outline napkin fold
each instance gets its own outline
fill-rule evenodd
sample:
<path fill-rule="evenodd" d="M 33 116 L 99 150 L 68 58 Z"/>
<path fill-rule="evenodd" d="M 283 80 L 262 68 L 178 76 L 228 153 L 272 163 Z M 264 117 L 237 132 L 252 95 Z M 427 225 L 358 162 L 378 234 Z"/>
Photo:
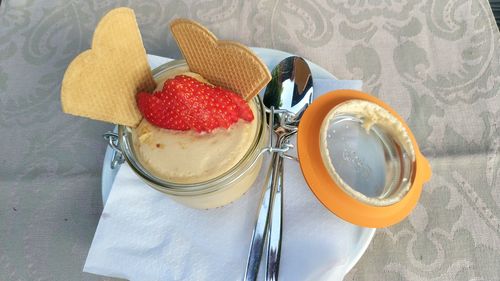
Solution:
<path fill-rule="evenodd" d="M 229 280 L 242 280 L 251 237 L 263 184 L 269 161 L 267 154 L 259 177 L 247 193 L 238 200 L 221 208 L 206 210 L 191 209 L 174 201 L 167 196 L 149 187 L 136 176 L 127 164 L 122 165 L 117 174 L 105 205 L 83 270 L 90 273 L 133 280 L 194 280 L 198 281 Z M 282 252 L 280 271 L 280 280 L 292 281 L 297 280 L 341 280 L 350 266 L 353 256 L 359 255 L 359 244 L 367 235 L 363 228 L 348 223 L 338 218 L 320 204 L 309 189 L 304 180 L 298 163 L 286 160 L 284 180 L 284 210 Z M 315 96 L 337 89 L 361 89 L 362 82 L 325 79 L 314 79 Z M 152 66 L 166 61 L 153 60 Z"/>

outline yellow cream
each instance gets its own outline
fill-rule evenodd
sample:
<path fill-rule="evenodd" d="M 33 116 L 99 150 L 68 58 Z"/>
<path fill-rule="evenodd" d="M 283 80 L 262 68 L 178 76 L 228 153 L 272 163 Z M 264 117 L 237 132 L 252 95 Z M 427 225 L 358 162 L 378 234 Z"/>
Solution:
<path fill-rule="evenodd" d="M 227 129 L 223 128 L 217 129 L 209 133 L 199 133 L 192 131 L 178 131 L 159 128 L 150 124 L 147 120 L 143 119 L 140 124 L 133 132 L 135 150 L 142 164 L 155 175 L 169 182 L 188 184 L 206 181 L 217 177 L 234 167 L 245 155 L 249 150 L 257 133 L 257 125 L 256 118 L 251 122 L 240 120 Z M 164 82 L 169 76 L 157 81 L 157 90 L 161 90 Z M 256 106 L 253 101 L 249 104 L 255 116 L 258 116 Z M 202 77 L 193 73 L 184 73 L 199 80 L 204 81 Z"/>

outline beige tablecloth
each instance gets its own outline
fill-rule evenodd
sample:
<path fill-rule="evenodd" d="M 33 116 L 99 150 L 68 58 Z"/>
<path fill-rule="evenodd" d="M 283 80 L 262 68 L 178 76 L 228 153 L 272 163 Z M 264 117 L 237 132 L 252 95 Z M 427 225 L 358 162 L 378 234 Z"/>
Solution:
<path fill-rule="evenodd" d="M 148 53 L 175 58 L 181 56 L 168 30 L 168 22 L 175 17 L 188 17 L 203 23 L 221 38 L 236 40 L 248 45 L 278 49 L 294 53 L 314 61 L 342 79 L 364 79 L 364 89 L 387 102 L 406 119 L 433 168 L 433 178 L 425 187 L 420 202 L 408 219 L 393 227 L 379 230 L 368 250 L 345 280 L 500 280 L 500 99 L 498 94 L 500 79 L 499 34 L 487 1 L 391 0 L 317 1 L 190 1 L 135 1 L 65 1 L 3 0 L 0 8 L 0 280 L 106 280 L 81 271 L 102 208 L 100 185 L 102 160 L 106 144 L 100 136 L 110 125 L 65 115 L 60 110 L 59 93 L 61 78 L 70 60 L 88 47 L 96 23 L 106 11 L 121 4 L 135 9 Z"/>

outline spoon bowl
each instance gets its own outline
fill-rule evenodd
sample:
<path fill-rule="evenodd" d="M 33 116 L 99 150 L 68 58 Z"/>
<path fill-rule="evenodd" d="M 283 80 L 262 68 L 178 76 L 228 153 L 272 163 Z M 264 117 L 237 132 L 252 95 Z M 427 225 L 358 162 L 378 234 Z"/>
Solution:
<path fill-rule="evenodd" d="M 295 56 L 291 56 L 281 61 L 272 71 L 272 79 L 266 88 L 263 99 L 265 106 L 268 108 L 274 107 L 275 110 L 285 110 L 292 114 L 286 115 L 286 125 L 290 127 L 297 127 L 301 117 L 313 99 L 313 81 L 310 69 L 306 61 L 302 58 Z M 280 125 L 280 118 L 284 113 L 275 114 L 275 126 Z"/>

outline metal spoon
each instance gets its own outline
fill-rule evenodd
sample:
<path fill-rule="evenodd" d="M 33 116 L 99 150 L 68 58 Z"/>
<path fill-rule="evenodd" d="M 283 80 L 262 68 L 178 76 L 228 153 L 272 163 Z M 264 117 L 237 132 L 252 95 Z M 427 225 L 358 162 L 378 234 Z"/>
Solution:
<path fill-rule="evenodd" d="M 275 147 L 282 147 L 287 143 L 289 138 L 297 132 L 297 127 L 303 113 L 312 101 L 313 97 L 313 83 L 310 70 L 305 60 L 299 57 L 293 56 L 282 60 L 272 71 L 272 79 L 266 89 L 264 96 L 264 104 L 273 111 L 279 112 L 269 118 L 273 118 L 274 130 L 278 137 Z M 253 281 L 257 279 L 264 243 L 266 236 L 268 242 L 266 264 L 266 280 L 278 280 L 282 227 L 282 212 L 283 166 L 282 155 L 274 153 L 271 160 L 271 164 L 266 179 L 266 185 L 262 196 L 261 203 L 253 234 L 248 257 L 244 280 Z"/>

